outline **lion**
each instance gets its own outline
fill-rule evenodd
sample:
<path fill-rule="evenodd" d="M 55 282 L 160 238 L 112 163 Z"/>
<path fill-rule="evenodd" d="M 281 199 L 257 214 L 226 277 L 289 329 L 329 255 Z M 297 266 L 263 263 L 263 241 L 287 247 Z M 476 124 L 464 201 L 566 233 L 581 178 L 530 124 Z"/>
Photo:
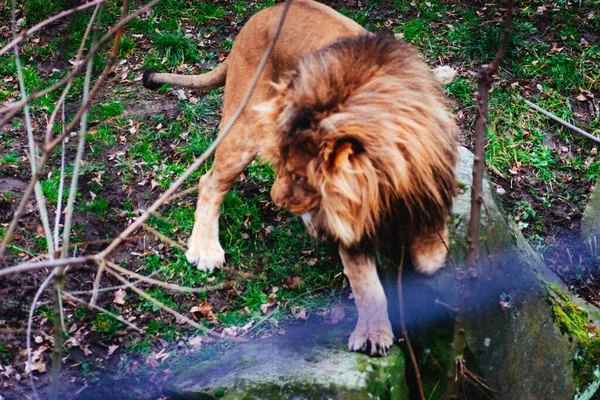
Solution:
<path fill-rule="evenodd" d="M 348 343 L 349 350 L 385 356 L 395 340 L 388 314 L 386 297 L 376 269 L 376 252 L 387 246 L 406 248 L 417 271 L 431 275 L 443 266 L 447 253 L 447 230 L 445 224 L 457 186 L 454 174 L 458 128 L 441 87 L 415 50 L 408 44 L 395 38 L 375 35 L 328 7 L 310 0 L 294 0 L 272 54 L 247 107 L 229 134 L 216 150 L 213 167 L 200 180 L 194 227 L 188 243 L 187 259 L 201 270 L 210 271 L 223 265 L 226 259 L 218 237 L 218 222 L 224 196 L 238 176 L 257 155 L 271 163 L 277 174 L 270 194 L 275 203 L 302 217 L 311 235 L 332 238 L 338 246 L 345 273 L 349 280 L 358 311 L 358 321 Z M 143 81 L 146 88 L 156 88 L 166 83 L 185 87 L 208 90 L 225 85 L 224 104 L 221 127 L 225 126 L 240 103 L 280 20 L 283 4 L 263 9 L 248 20 L 238 35 L 227 59 L 212 71 L 202 75 L 188 76 L 145 71 Z"/>

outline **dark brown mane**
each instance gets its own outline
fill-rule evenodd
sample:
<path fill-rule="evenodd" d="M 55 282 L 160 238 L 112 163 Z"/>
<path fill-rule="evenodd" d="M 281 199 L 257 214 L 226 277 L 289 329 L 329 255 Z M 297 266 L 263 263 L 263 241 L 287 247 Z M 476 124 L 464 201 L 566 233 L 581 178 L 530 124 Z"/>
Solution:
<path fill-rule="evenodd" d="M 304 57 L 288 82 L 281 85 L 272 110 L 273 123 L 281 133 L 279 147 L 288 156 L 290 149 L 319 148 L 319 154 L 305 166 L 309 184 L 318 189 L 321 199 L 319 209 L 312 214 L 317 227 L 348 247 L 365 239 L 376 239 L 384 226 L 392 222 L 409 235 L 439 230 L 448 215 L 456 189 L 454 174 L 457 129 L 441 89 L 428 68 L 420 61 L 418 53 L 407 44 L 387 36 L 362 35 L 355 38 L 345 38 L 322 50 Z M 337 154 L 343 146 L 347 154 L 341 157 Z"/>

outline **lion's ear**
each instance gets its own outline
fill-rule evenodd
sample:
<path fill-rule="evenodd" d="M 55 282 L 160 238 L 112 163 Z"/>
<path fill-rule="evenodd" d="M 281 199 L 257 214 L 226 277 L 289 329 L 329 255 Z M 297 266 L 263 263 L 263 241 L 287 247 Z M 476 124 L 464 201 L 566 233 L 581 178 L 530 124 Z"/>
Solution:
<path fill-rule="evenodd" d="M 338 138 L 330 144 L 329 151 L 327 151 L 325 157 L 329 167 L 334 167 L 343 168 L 351 166 L 353 163 L 353 159 L 365 152 L 364 144 L 357 138 L 349 136 L 344 137 Z"/>

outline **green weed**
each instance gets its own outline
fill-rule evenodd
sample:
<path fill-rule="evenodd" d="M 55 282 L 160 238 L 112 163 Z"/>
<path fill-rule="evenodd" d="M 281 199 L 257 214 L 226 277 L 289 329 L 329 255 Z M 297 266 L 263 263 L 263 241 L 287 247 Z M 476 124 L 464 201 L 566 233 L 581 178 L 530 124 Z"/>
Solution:
<path fill-rule="evenodd" d="M 184 36 L 183 32 L 179 31 L 180 32 L 163 32 L 154 34 L 150 36 L 154 47 L 168 60 L 169 64 L 174 66 L 183 63 L 184 61 L 191 62 L 196 62 L 198 59 L 198 54 L 195 43 L 190 39 Z"/>

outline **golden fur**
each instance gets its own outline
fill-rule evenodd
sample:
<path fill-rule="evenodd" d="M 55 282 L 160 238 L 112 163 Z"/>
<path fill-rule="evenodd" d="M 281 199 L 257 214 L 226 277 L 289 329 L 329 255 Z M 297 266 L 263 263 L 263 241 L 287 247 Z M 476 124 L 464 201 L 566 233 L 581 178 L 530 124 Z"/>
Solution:
<path fill-rule="evenodd" d="M 270 194 L 275 202 L 302 216 L 311 232 L 337 240 L 359 313 L 357 326 L 349 341 L 349 349 L 383 355 L 393 343 L 385 296 L 375 268 L 375 250 L 382 241 L 396 240 L 409 247 L 417 270 L 432 274 L 443 265 L 446 254 L 445 241 L 447 237 L 445 225 L 456 186 L 454 175 L 457 128 L 439 85 L 416 51 L 402 41 L 370 34 L 352 21 L 323 5 L 307 0 L 296 0 L 292 4 L 282 32 L 249 107 L 217 150 L 213 167 L 201 180 L 195 224 L 189 244 L 188 259 L 201 269 L 210 270 L 224 263 L 224 253 L 218 241 L 218 219 L 223 198 L 235 178 L 257 154 L 271 162 L 279 173 Z M 211 88 L 226 82 L 222 125 L 226 123 L 239 104 L 281 14 L 281 5 L 263 10 L 250 19 L 241 31 L 226 62 L 208 74 L 184 78 L 149 71 L 143 76 L 146 87 L 169 83 L 198 88 Z"/>

